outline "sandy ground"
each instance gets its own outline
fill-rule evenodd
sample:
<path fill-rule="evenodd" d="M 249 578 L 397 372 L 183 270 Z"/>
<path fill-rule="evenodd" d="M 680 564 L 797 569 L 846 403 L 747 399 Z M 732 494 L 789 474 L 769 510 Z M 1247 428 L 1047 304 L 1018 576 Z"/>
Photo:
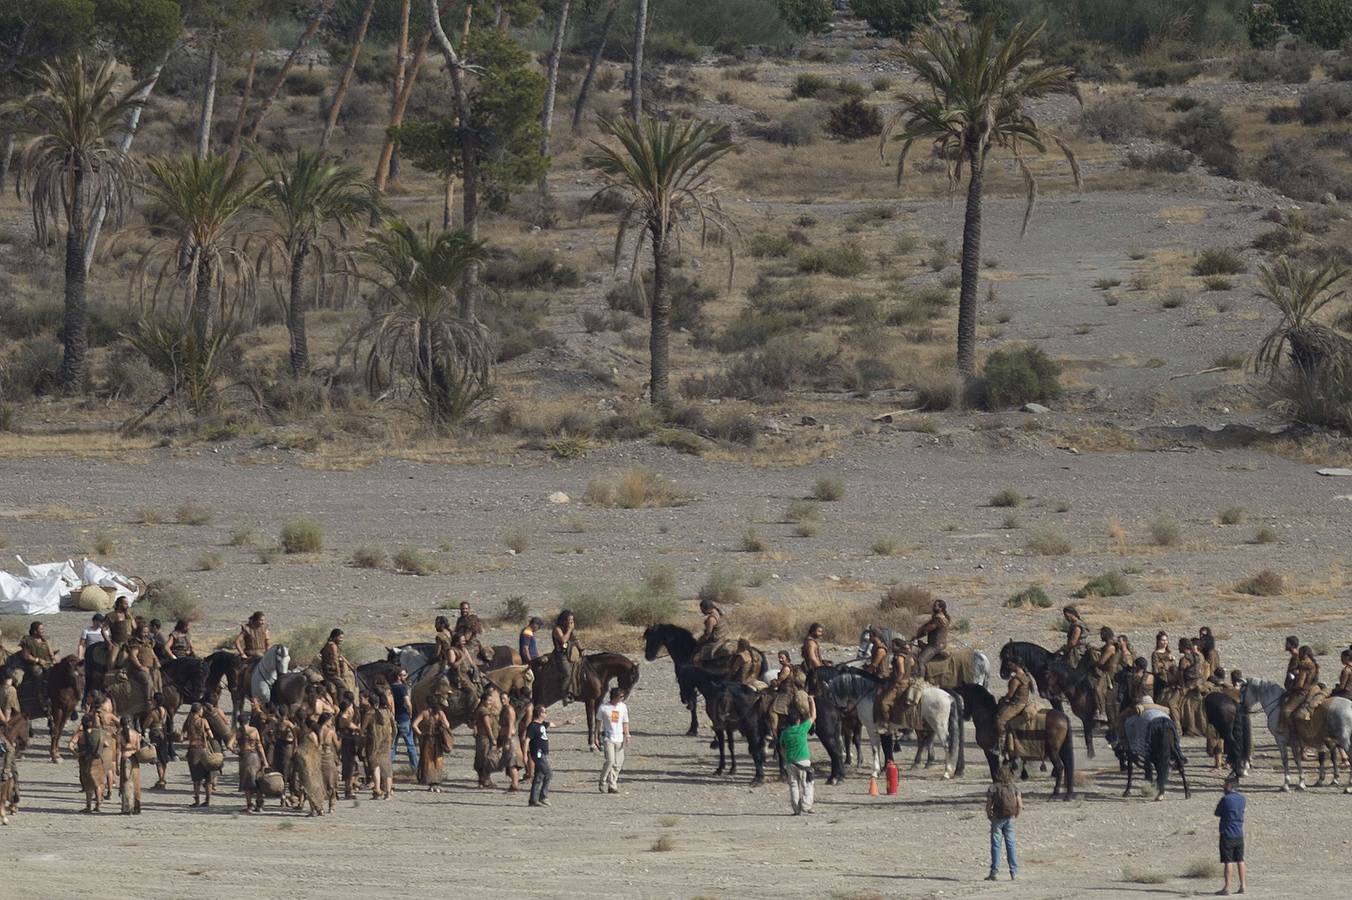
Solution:
<path fill-rule="evenodd" d="M 117 568 L 184 581 L 203 601 L 202 638 L 212 643 L 255 607 L 266 608 L 278 634 L 303 623 L 338 624 L 372 640 L 418 635 L 446 599 L 467 597 L 487 614 L 518 593 L 539 610 L 554 610 L 562 583 L 634 579 L 657 561 L 672 568 L 686 597 L 716 564 L 767 575 L 749 594 L 791 604 L 806 597 L 868 603 L 888 580 L 930 585 L 971 625 L 963 640 L 993 653 L 1007 637 L 1053 642 L 1052 611 L 1005 610 L 1003 599 L 1027 582 L 1043 582 L 1058 602 L 1087 577 L 1109 567 L 1132 566 L 1135 594 L 1094 605 L 1100 620 L 1123 620 L 1141 650 L 1164 613 L 1174 635 L 1213 625 L 1226 663 L 1272 678 L 1280 673 L 1279 638 L 1299 622 L 1318 621 L 1306 639 L 1338 647 L 1349 635 L 1348 588 L 1342 584 L 1349 507 L 1341 481 L 1316 477 L 1311 467 L 1248 452 L 1073 454 L 1014 444 L 996 452 L 976 441 L 898 433 L 848 440 L 834 458 L 800 470 L 759 469 L 667 454 L 647 447 L 610 447 L 573 464 L 515 460 L 475 467 L 389 462 L 358 471 L 316 471 L 228 446 L 218 452 L 159 451 L 127 461 L 5 461 L 0 529 L 9 548 L 35 560 L 78 553 L 96 529 L 117 534 Z M 791 819 L 783 785 L 749 788 L 750 769 L 718 779 L 708 741 L 686 738 L 669 662 L 645 663 L 632 703 L 635 737 L 622 796 L 601 796 L 594 787 L 599 758 L 584 752 L 580 725 L 556 733 L 556 803 L 548 810 L 528 810 L 522 796 L 474 789 L 468 751 L 458 748 L 448 761 L 454 784 L 443 796 L 402 789 L 390 802 L 343 802 L 335 816 L 315 821 L 275 810 L 258 819 L 239 816 L 230 787 L 210 813 L 189 809 L 183 765 L 172 768 L 170 792 L 149 795 L 141 818 L 83 817 L 71 760 L 52 767 L 31 751 L 22 766 L 24 810 L 4 835 L 0 857 L 24 897 L 108 896 L 111 859 L 135 862 L 138 896 L 222 896 L 243 889 L 295 896 L 414 894 L 472 882 L 476 895 L 737 896 L 1066 896 L 1214 891 L 1215 879 L 1182 879 L 1185 870 L 1215 857 L 1214 804 L 1220 785 L 1191 740 L 1193 799 L 1172 792 L 1162 804 L 1120 797 L 1123 781 L 1101 752 L 1076 802 L 1049 803 L 1050 782 L 1034 780 L 1019 836 L 1024 869 L 1017 884 L 985 885 L 984 767 L 978 762 L 959 781 L 905 771 L 899 797 L 870 798 L 863 775 L 821 790 L 815 816 Z M 1297 796 L 1278 795 L 1272 744 L 1261 731 L 1260 764 L 1251 784 L 1250 841 L 1254 894 L 1331 896 L 1344 871 L 1350 798 L 1327 787 Z M 683 508 L 624 511 L 548 503 L 552 490 L 580 496 L 587 482 L 636 464 L 654 464 L 694 498 Z M 261 566 L 247 551 L 221 547 L 228 530 L 243 522 L 274 535 L 279 521 L 300 514 L 315 516 L 327 531 L 324 553 Z M 342 563 L 354 546 L 372 543 L 426 548 L 445 570 L 426 579 L 354 569 Z M 823 508 L 821 533 L 810 539 L 792 538 L 779 513 L 821 473 L 844 477 L 847 497 Z M 215 511 L 209 527 L 130 525 L 138 507 L 171 508 L 191 497 Z M 1268 566 L 1293 578 L 1291 597 L 1258 600 L 1228 593 L 1235 578 Z M 1071 557 L 1036 557 L 1021 548 L 1028 532 L 1052 527 L 1074 542 Z M 1006 513 L 983 504 L 1004 485 L 1034 498 L 1017 511 L 1024 528 L 999 528 Z M 1184 540 L 1171 548 L 1147 546 L 1146 523 L 1160 514 L 1180 521 Z M 84 616 L 71 612 L 48 624 L 58 646 L 71 647 Z M 767 538 L 772 552 L 753 556 L 733 551 L 749 521 Z M 1235 502 L 1249 507 L 1245 525 L 1220 527 L 1214 511 Z M 867 545 L 885 533 L 905 546 L 900 556 L 874 557 Z M 531 546 L 515 557 L 501 543 L 504 531 L 525 527 Z M 1260 523 L 1278 530 L 1279 542 L 1258 547 L 1246 541 Z M 225 562 L 215 571 L 192 573 L 193 560 L 213 549 Z M 1125 558 L 1105 527 L 1115 517 L 1129 534 Z M 666 835 L 674 850 L 650 849 Z"/>

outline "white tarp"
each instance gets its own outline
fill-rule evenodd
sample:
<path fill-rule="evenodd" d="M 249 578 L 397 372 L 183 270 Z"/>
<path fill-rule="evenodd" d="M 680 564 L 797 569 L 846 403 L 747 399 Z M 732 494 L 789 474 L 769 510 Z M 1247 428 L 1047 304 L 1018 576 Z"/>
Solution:
<path fill-rule="evenodd" d="M 125 597 L 131 604 L 141 595 L 136 581 L 86 559 L 81 564 L 79 572 L 71 560 L 33 565 L 15 556 L 27 572 L 27 576 L 16 576 L 0 570 L 0 614 L 27 615 L 45 615 L 59 613 L 61 600 L 88 585 L 96 585 L 113 592 L 115 599 Z"/>
<path fill-rule="evenodd" d="M 59 569 L 41 578 L 21 578 L 0 570 L 0 614 L 29 616 L 59 613 L 61 597 L 68 592 Z"/>
<path fill-rule="evenodd" d="M 115 600 L 125 597 L 131 603 L 138 599 L 140 592 L 138 585 L 129 578 L 111 570 L 104 568 L 86 558 L 82 565 L 82 586 L 95 585 L 102 587 L 112 592 Z"/>

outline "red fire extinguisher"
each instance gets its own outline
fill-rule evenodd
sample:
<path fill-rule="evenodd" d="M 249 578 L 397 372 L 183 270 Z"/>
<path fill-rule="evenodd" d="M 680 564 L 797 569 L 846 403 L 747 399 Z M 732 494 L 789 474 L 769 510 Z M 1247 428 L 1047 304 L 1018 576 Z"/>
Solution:
<path fill-rule="evenodd" d="M 886 782 L 886 791 L 887 795 L 892 796 L 898 794 L 899 776 L 899 772 L 897 767 L 893 761 L 888 761 L 885 768 Z"/>

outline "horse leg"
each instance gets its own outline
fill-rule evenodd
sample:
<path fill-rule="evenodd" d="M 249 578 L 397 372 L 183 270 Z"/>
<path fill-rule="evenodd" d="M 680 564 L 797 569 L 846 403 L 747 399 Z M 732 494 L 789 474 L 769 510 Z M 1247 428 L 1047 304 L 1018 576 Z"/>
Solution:
<path fill-rule="evenodd" d="M 910 768 L 914 769 L 920 766 L 922 754 L 923 754 L 926 748 L 926 744 L 921 740 L 919 735 L 917 732 L 916 750 L 914 758 Z"/>
<path fill-rule="evenodd" d="M 765 778 L 765 735 L 756 733 L 754 729 L 747 737 L 747 741 L 755 772 L 752 782 L 752 786 L 759 786 L 764 784 Z"/>
<path fill-rule="evenodd" d="M 718 776 L 723 774 L 725 770 L 725 765 L 724 733 L 716 724 L 713 728 L 714 736 L 714 741 L 719 752 L 719 764 L 713 775 Z"/>
<path fill-rule="evenodd" d="M 1325 761 L 1326 751 L 1322 746 L 1318 752 L 1318 777 L 1314 786 L 1321 786 L 1324 784 L 1326 775 L 1325 770 Z"/>
<path fill-rule="evenodd" d="M 698 736 L 698 723 L 697 714 L 698 700 L 692 699 L 687 705 L 690 712 L 691 719 L 689 728 L 686 734 L 688 736 Z"/>
<path fill-rule="evenodd" d="M 1127 782 L 1122 796 L 1126 797 L 1130 796 L 1131 790 L 1133 785 L 1133 781 L 1135 766 L 1130 757 L 1128 755 L 1126 766 Z"/>
<path fill-rule="evenodd" d="M 598 732 L 594 725 L 597 700 L 589 697 L 584 702 L 588 734 L 588 748 L 589 752 L 594 752 L 600 750 L 597 738 Z M 604 691 L 604 684 L 601 689 Z"/>
<path fill-rule="evenodd" d="M 1093 740 L 1093 729 L 1094 723 L 1092 715 L 1081 717 L 1083 726 L 1087 757 L 1092 760 L 1095 756 L 1095 750 Z"/>
<path fill-rule="evenodd" d="M 997 755 L 989 750 L 983 750 L 990 770 L 992 782 L 997 782 L 999 775 L 998 771 L 1000 763 Z"/>
<path fill-rule="evenodd" d="M 1281 757 L 1283 769 L 1283 783 L 1280 790 L 1288 793 L 1291 789 L 1291 784 L 1289 770 L 1289 757 L 1287 744 L 1283 738 L 1278 737 L 1277 742 Z"/>
<path fill-rule="evenodd" d="M 729 764 L 728 775 L 735 775 L 736 771 L 735 742 L 735 730 L 731 728 L 726 728 L 726 739 L 729 757 Z"/>

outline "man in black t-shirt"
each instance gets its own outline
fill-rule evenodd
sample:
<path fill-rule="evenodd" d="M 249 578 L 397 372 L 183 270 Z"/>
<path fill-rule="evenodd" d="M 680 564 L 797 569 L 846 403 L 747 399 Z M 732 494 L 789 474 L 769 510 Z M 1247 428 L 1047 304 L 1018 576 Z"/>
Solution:
<path fill-rule="evenodd" d="M 411 730 L 412 717 L 411 712 L 410 689 L 407 683 L 407 672 L 401 668 L 398 672 L 394 683 L 390 685 L 396 729 L 396 733 L 391 745 L 391 765 L 393 766 L 399 743 L 403 742 L 412 768 L 415 774 L 419 769 L 418 749 Z"/>
<path fill-rule="evenodd" d="M 552 770 L 549 760 L 549 731 L 555 724 L 562 725 L 572 724 L 570 719 L 555 723 L 544 720 L 545 710 L 543 706 L 536 706 L 533 711 L 532 721 L 527 728 L 528 754 L 534 765 L 534 773 L 531 784 L 529 803 L 532 807 L 550 805 L 547 798 L 552 777 Z"/>

